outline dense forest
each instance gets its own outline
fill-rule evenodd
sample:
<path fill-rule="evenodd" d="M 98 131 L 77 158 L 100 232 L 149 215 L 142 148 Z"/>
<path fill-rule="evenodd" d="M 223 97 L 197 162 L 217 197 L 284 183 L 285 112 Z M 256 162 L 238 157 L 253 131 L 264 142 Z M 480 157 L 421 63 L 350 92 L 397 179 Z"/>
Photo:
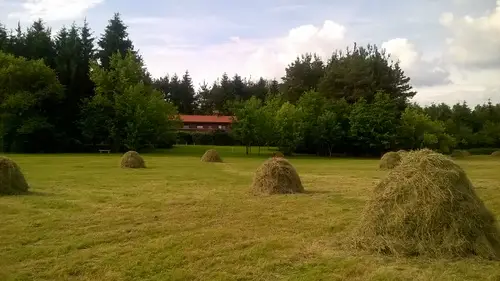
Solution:
<path fill-rule="evenodd" d="M 0 24 L 0 150 L 6 152 L 64 152 L 95 151 L 96 147 L 104 145 L 116 151 L 171 147 L 174 143 L 235 144 L 250 146 L 277 146 L 287 154 L 297 152 L 324 155 L 344 154 L 355 155 L 378 155 L 384 151 L 427 147 L 448 153 L 455 149 L 500 147 L 500 105 L 488 103 L 471 108 L 465 103 L 452 105 L 439 104 L 423 107 L 410 102 L 416 93 L 411 86 L 411 80 L 391 57 L 375 45 L 359 46 L 355 44 L 343 50 L 333 50 L 330 58 L 326 61 L 311 53 L 301 55 L 286 67 L 284 76 L 279 79 L 263 79 L 251 80 L 240 76 L 223 73 L 217 81 L 194 88 L 189 72 L 157 78 L 151 76 L 128 34 L 126 25 L 118 13 L 113 16 L 102 34 L 96 38 L 88 23 L 64 27 L 55 33 L 41 19 L 24 29 L 20 24 L 13 30 Z M 236 122 L 232 134 L 220 132 L 206 133 L 178 133 L 179 114 L 213 114 L 234 115 Z"/>

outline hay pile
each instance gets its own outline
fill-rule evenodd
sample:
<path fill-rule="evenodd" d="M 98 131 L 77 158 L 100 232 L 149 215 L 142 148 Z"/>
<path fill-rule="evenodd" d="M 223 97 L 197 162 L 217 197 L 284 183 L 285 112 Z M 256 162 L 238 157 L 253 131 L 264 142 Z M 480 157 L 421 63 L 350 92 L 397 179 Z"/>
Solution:
<path fill-rule="evenodd" d="M 6 157 L 0 156 L 0 194 L 5 195 L 10 195 L 23 193 L 28 191 L 29 187 L 22 172 L 21 171 L 19 166 L 12 160 Z"/>
<path fill-rule="evenodd" d="M 472 255 L 493 259 L 500 259 L 500 233 L 493 214 L 486 208 L 481 200 L 476 194 L 474 188 L 463 170 L 450 158 L 441 154 L 416 151 L 407 154 L 399 165 L 395 168 L 374 188 L 373 193 L 365 208 L 360 225 L 355 234 L 356 246 L 365 249 L 388 254 L 407 256 L 422 255 L 432 257 L 460 257 Z"/>
<path fill-rule="evenodd" d="M 400 163 L 402 155 L 401 153 L 394 152 L 390 151 L 392 152 L 388 152 L 383 155 L 379 163 L 379 168 L 385 170 L 392 169 L 394 168 Z"/>
<path fill-rule="evenodd" d="M 202 162 L 223 162 L 217 151 L 213 149 L 208 149 L 204 154 L 201 159 Z"/>
<path fill-rule="evenodd" d="M 452 154 L 451 152 L 451 157 L 456 158 L 464 158 L 472 155 L 467 151 L 465 150 L 453 150 Z"/>
<path fill-rule="evenodd" d="M 496 157 L 500 157 L 500 151 L 495 151 L 490 155 Z"/>
<path fill-rule="evenodd" d="M 135 151 L 127 151 L 122 157 L 120 166 L 123 168 L 146 168 L 145 162 L 143 158 Z"/>
<path fill-rule="evenodd" d="M 277 152 L 273 152 L 272 157 L 277 158 L 284 158 L 284 154 L 282 152 L 278 151 Z"/>
<path fill-rule="evenodd" d="M 302 185 L 301 180 L 294 167 L 284 158 L 270 158 L 261 165 L 256 171 L 253 180 L 252 187 L 253 193 L 261 193 L 270 195 L 273 194 L 282 194 L 301 193 L 305 191 Z"/>

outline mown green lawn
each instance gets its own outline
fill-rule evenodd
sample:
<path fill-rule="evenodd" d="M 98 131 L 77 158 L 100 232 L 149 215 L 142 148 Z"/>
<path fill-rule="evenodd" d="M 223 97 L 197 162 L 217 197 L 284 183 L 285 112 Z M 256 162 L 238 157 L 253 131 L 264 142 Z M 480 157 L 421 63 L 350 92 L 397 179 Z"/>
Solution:
<path fill-rule="evenodd" d="M 351 228 L 355 225 L 371 188 L 385 173 L 377 170 L 378 160 L 298 157 L 290 160 L 299 172 L 308 194 L 280 196 L 255 196 L 248 193 L 253 172 L 270 152 L 262 148 L 262 156 L 256 156 L 257 148 L 253 148 L 251 157 L 244 157 L 242 148 L 218 148 L 226 162 L 222 164 L 201 163 L 198 159 L 207 147 L 180 147 L 163 153 L 143 154 L 149 168 L 142 170 L 124 170 L 119 167 L 120 154 L 58 155 L 10 155 L 22 168 L 34 192 L 28 195 L 0 197 L 0 280 L 413 280 L 500 280 L 500 263 L 470 258 L 458 260 L 436 260 L 419 258 L 401 259 L 350 250 L 347 243 Z M 495 214 L 500 218 L 500 161 L 489 156 L 475 156 L 458 162 L 464 167 L 481 197 Z"/>

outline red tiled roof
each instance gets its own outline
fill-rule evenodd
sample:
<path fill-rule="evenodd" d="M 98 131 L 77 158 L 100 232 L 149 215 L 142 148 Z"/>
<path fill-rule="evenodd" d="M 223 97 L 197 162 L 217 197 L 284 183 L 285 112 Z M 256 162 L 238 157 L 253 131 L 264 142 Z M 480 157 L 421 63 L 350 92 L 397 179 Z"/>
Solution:
<path fill-rule="evenodd" d="M 227 116 L 207 115 L 180 115 L 181 120 L 185 123 L 224 123 L 228 124 L 232 123 L 232 116 Z"/>

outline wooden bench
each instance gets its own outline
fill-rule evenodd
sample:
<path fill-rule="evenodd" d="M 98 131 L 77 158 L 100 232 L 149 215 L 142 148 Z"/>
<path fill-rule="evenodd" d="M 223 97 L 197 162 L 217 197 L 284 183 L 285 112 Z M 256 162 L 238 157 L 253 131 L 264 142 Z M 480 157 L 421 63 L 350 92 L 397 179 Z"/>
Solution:
<path fill-rule="evenodd" d="M 107 152 L 109 155 L 110 151 L 111 150 L 106 149 L 99 149 L 99 153 Z"/>

